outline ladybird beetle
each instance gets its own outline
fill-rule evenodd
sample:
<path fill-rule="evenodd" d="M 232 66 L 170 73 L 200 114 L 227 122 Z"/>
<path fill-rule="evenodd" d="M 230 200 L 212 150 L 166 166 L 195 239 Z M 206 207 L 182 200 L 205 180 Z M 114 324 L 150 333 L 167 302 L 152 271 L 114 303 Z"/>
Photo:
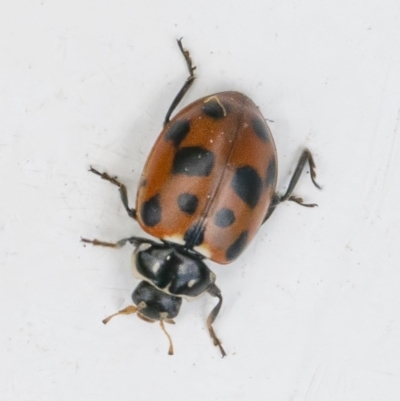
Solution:
<path fill-rule="evenodd" d="M 226 353 L 212 326 L 221 308 L 222 302 L 221 290 L 215 285 L 216 277 L 204 262 L 205 258 L 221 264 L 231 263 L 241 254 L 263 224 L 279 204 L 289 199 L 309 208 L 317 205 L 303 203 L 302 199 L 292 195 L 305 164 L 309 163 L 312 182 L 319 188 L 315 180 L 315 165 L 311 154 L 307 149 L 303 151 L 285 194 L 280 196 L 276 191 L 277 175 L 277 154 L 271 131 L 257 106 L 246 96 L 237 92 L 223 92 L 207 96 L 190 104 L 171 119 L 171 115 L 195 80 L 194 69 L 189 53 L 178 39 L 179 48 L 185 59 L 189 72 L 189 76 L 167 112 L 163 129 L 151 151 L 144 168 L 137 193 L 135 210 L 129 206 L 127 188 L 115 177 L 98 171 L 91 167 L 89 171 L 118 186 L 123 205 L 129 216 L 137 221 L 143 230 L 161 242 L 135 236 L 113 243 L 82 238 L 82 242 L 119 249 L 128 242 L 134 247 L 132 262 L 134 276 L 141 280 L 131 296 L 134 304 L 103 320 L 106 324 L 114 315 L 135 313 L 147 322 L 159 322 L 169 341 L 169 354 L 173 354 L 172 341 L 165 329 L 164 323 L 174 323 L 173 319 L 178 315 L 183 299 L 191 300 L 205 293 L 217 298 L 218 302 L 207 318 L 207 326 L 214 345 L 218 346 L 223 357 Z"/>

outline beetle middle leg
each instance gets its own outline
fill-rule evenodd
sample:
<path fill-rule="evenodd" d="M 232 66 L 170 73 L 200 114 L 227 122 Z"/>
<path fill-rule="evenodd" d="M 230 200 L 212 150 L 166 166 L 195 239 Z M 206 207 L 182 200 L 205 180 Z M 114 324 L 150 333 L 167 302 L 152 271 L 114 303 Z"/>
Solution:
<path fill-rule="evenodd" d="M 191 58 L 189 52 L 183 48 L 182 42 L 182 38 L 177 41 L 178 45 L 181 52 L 185 59 L 189 72 L 189 76 L 180 90 L 174 99 L 172 103 L 167 112 L 164 122 L 164 127 L 169 121 L 171 115 L 182 99 L 189 89 L 193 83 L 196 77 L 194 74 L 195 66 L 193 66 Z"/>
<path fill-rule="evenodd" d="M 156 243 L 157 242 L 141 237 L 128 237 L 130 238 L 125 238 L 120 240 L 116 242 L 107 242 L 95 239 L 91 240 L 86 238 L 81 238 L 81 242 L 94 245 L 95 246 L 100 246 L 113 248 L 117 249 L 121 248 L 128 242 L 136 248 L 137 247 L 142 244 L 146 244 L 155 245 Z"/>
<path fill-rule="evenodd" d="M 315 163 L 311 153 L 308 149 L 304 149 L 297 164 L 296 168 L 293 174 L 286 192 L 284 195 L 274 194 L 272 201 L 263 222 L 267 220 L 279 204 L 287 200 L 295 202 L 302 206 L 309 207 L 315 207 L 318 205 L 313 203 L 312 204 L 304 203 L 303 199 L 299 197 L 292 195 L 293 191 L 295 188 L 307 162 L 310 167 L 310 173 L 311 179 L 314 185 L 319 189 L 321 189 L 320 185 L 316 182 L 316 178 Z"/>
<path fill-rule="evenodd" d="M 220 289 L 215 285 L 214 285 L 209 288 L 207 292 L 211 295 L 218 298 L 219 300 L 217 304 L 210 313 L 207 319 L 207 326 L 211 337 L 215 346 L 218 346 L 223 357 L 227 356 L 226 355 L 225 351 L 220 341 L 216 335 L 214 329 L 213 330 L 212 324 L 215 320 L 221 308 L 222 304 L 222 300 L 223 300 Z"/>
<path fill-rule="evenodd" d="M 120 195 L 123 205 L 129 216 L 136 220 L 136 210 L 132 208 L 129 207 L 128 197 L 127 190 L 126 186 L 117 180 L 117 177 L 113 177 L 109 175 L 110 174 L 104 172 L 102 173 L 98 171 L 91 166 L 90 167 L 89 171 L 99 176 L 103 179 L 110 182 L 115 185 L 119 188 Z"/>

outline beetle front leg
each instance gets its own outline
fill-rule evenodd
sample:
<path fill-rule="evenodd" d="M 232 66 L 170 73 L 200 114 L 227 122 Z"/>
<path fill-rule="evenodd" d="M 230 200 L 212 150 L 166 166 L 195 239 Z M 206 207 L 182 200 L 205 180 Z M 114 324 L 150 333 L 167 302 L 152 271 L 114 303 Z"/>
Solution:
<path fill-rule="evenodd" d="M 212 326 L 212 324 L 215 320 L 221 308 L 223 299 L 222 296 L 220 289 L 215 285 L 213 285 L 213 286 L 209 288 L 207 292 L 211 295 L 218 298 L 219 300 L 217 304 L 213 309 L 209 315 L 207 319 L 207 326 L 211 337 L 215 346 L 218 346 L 223 357 L 227 356 L 226 355 L 225 351 L 220 341 L 216 335 L 214 330 Z"/>
<path fill-rule="evenodd" d="M 310 169 L 310 173 L 311 179 L 314 185 L 319 189 L 321 189 L 320 185 L 316 181 L 315 163 L 311 153 L 308 149 L 304 149 L 301 155 L 291 179 L 286 193 L 282 196 L 276 193 L 274 195 L 266 215 L 263 221 L 263 223 L 268 219 L 278 205 L 283 202 L 289 200 L 297 203 L 302 206 L 309 207 L 316 207 L 318 204 L 312 204 L 304 203 L 303 199 L 292 194 L 304 169 L 306 162 L 308 162 Z"/>
<path fill-rule="evenodd" d="M 164 122 L 164 127 L 169 121 L 171 115 L 182 99 L 189 89 L 193 83 L 196 77 L 194 74 L 195 66 L 193 66 L 191 58 L 189 52 L 183 48 L 182 42 L 182 38 L 177 41 L 178 45 L 181 52 L 185 59 L 189 72 L 189 76 L 180 90 L 174 99 L 172 103 L 167 112 Z"/>
<path fill-rule="evenodd" d="M 129 216 L 136 220 L 137 219 L 136 214 L 136 210 L 132 208 L 129 207 L 128 197 L 127 190 L 126 186 L 117 180 L 117 177 L 113 177 L 108 174 L 104 172 L 102 173 L 98 171 L 91 166 L 90 167 L 89 171 L 99 176 L 103 179 L 110 182 L 115 185 L 119 188 L 120 195 L 123 205 Z"/>

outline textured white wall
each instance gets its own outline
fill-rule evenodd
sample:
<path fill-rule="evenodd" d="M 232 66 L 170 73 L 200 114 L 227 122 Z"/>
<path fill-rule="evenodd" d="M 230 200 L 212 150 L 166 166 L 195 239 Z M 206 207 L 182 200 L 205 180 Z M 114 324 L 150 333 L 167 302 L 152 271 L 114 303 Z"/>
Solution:
<path fill-rule="evenodd" d="M 400 325 L 399 321 L 400 253 L 400 140 L 400 3 L 394 0 L 282 1 L 267 0 L 231 1 L 64 1 L 52 2 L 31 0 L 0 2 L 0 321 L 0 399 L 9 401 L 48 400 L 153 400 L 396 401 L 400 400 Z M 90 164 L 119 176 L 129 187 L 132 202 L 145 159 L 160 130 L 165 112 L 188 73 L 174 41 L 182 35 L 197 67 L 198 80 L 182 104 L 221 90 L 240 90 L 252 98 L 270 121 L 279 153 L 279 188 L 285 188 L 302 147 L 309 147 L 315 156 L 322 192 L 315 189 L 305 174 L 295 193 L 320 206 L 312 211 L 292 203 L 280 206 L 242 257 L 229 267 L 211 264 L 226 299 L 215 326 L 229 356 L 222 360 L 208 337 L 204 320 L 215 301 L 207 297 L 184 305 L 175 327 L 168 327 L 175 344 L 175 357 L 167 357 L 167 340 L 157 325 L 150 325 L 133 317 L 120 317 L 103 327 L 101 319 L 130 303 L 130 294 L 137 283 L 130 274 L 130 248 L 118 251 L 81 246 L 80 236 L 114 240 L 142 233 L 139 227 L 127 218 L 115 188 L 86 171 Z"/>

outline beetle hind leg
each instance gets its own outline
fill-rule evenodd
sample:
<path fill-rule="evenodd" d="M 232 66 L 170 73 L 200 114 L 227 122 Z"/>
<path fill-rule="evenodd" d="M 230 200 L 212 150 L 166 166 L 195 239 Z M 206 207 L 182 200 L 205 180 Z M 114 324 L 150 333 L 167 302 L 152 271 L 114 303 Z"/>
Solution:
<path fill-rule="evenodd" d="M 319 189 L 321 189 L 320 185 L 316 181 L 316 166 L 313 158 L 311 153 L 308 149 L 304 149 L 297 164 L 296 168 L 293 174 L 286 192 L 284 195 L 274 194 L 273 198 L 270 205 L 266 215 L 263 221 L 263 223 L 268 219 L 275 209 L 279 204 L 285 201 L 292 201 L 297 203 L 302 206 L 307 207 L 316 207 L 318 204 L 310 203 L 304 203 L 303 198 L 292 195 L 293 191 L 295 188 L 307 162 L 310 167 L 310 173 L 311 179 L 314 185 Z"/>
<path fill-rule="evenodd" d="M 215 320 L 221 308 L 222 304 L 222 300 L 223 300 L 220 289 L 215 285 L 213 285 L 207 292 L 211 295 L 218 298 L 219 300 L 217 304 L 212 310 L 209 315 L 207 319 L 207 326 L 211 337 L 215 346 L 218 346 L 223 357 L 227 356 L 226 355 L 225 351 L 220 341 L 216 335 L 214 330 L 212 326 L 212 324 Z"/>
<path fill-rule="evenodd" d="M 316 167 L 311 153 L 308 149 L 304 149 L 297 164 L 296 168 L 291 179 L 287 190 L 285 194 L 279 198 L 279 203 L 283 202 L 287 200 L 293 201 L 303 206 L 310 207 L 314 207 L 318 205 L 314 204 L 307 204 L 303 203 L 303 199 L 292 195 L 292 193 L 297 184 L 301 174 L 305 166 L 306 162 L 308 162 L 310 169 L 310 173 L 311 179 L 314 185 L 319 189 L 321 189 L 320 185 L 316 181 L 316 173 L 315 169 Z"/>
<path fill-rule="evenodd" d="M 90 167 L 89 171 L 99 176 L 103 179 L 115 185 L 119 188 L 120 195 L 123 205 L 129 216 L 136 220 L 136 210 L 132 208 L 129 207 L 127 188 L 124 184 L 117 180 L 117 177 L 113 177 L 109 175 L 110 174 L 104 172 L 102 173 L 90 166 Z"/>
<path fill-rule="evenodd" d="M 166 114 L 164 122 L 164 126 L 169 122 L 171 115 L 180 102 L 187 92 L 193 83 L 196 77 L 194 74 L 195 67 L 192 62 L 189 51 L 184 49 L 182 43 L 182 38 L 177 41 L 178 45 L 181 52 L 185 59 L 189 72 L 189 76 L 180 90 L 174 99 Z"/>

